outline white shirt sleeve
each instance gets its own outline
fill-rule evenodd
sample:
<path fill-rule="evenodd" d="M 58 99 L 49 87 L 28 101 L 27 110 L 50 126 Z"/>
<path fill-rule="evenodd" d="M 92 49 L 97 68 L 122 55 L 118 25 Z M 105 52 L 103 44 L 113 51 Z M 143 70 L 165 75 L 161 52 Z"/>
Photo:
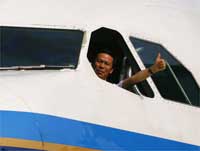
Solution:
<path fill-rule="evenodd" d="M 122 81 L 124 80 L 120 81 L 117 85 L 122 88 L 122 85 L 124 81 Z"/>

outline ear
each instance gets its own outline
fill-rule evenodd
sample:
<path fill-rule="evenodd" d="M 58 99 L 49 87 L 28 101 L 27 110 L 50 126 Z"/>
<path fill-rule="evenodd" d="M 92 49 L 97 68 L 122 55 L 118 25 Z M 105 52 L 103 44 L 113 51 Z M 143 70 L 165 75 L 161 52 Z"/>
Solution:
<path fill-rule="evenodd" d="M 110 72 L 111 75 L 113 72 L 113 67 Z"/>

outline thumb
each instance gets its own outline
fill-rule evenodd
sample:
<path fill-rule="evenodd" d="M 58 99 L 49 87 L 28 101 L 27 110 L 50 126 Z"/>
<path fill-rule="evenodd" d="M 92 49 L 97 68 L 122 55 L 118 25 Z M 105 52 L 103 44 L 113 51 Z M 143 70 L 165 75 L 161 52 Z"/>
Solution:
<path fill-rule="evenodd" d="M 156 60 L 160 60 L 161 58 L 161 54 L 159 52 L 156 58 Z"/>

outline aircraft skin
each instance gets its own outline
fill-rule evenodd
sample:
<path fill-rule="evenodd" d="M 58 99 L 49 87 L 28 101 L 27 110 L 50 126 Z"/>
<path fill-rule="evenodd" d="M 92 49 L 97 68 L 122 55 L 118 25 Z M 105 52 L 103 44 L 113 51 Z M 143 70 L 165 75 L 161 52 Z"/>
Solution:
<path fill-rule="evenodd" d="M 179 0 L 175 1 L 171 0 L 164 1 L 160 0 L 148 1 L 144 0 L 108 1 L 86 0 L 85 1 L 77 0 L 70 1 L 66 0 L 45 0 L 41 1 L 37 0 L 32 1 L 2 0 L 0 3 L 0 26 L 64 29 L 80 30 L 84 32 L 84 37 L 81 48 L 77 69 L 48 70 L 0 70 L 0 150 L 19 151 L 38 151 L 42 150 L 55 151 L 79 150 L 88 151 L 104 150 L 107 151 L 157 151 L 175 150 L 196 151 L 200 150 L 200 108 L 193 106 L 172 101 L 163 98 L 159 92 L 151 78 L 147 79 L 153 89 L 155 97 L 151 98 L 141 95 L 137 95 L 108 82 L 102 80 L 96 76 L 87 57 L 88 49 L 92 32 L 102 27 L 106 27 L 118 31 L 122 36 L 141 69 L 145 68 L 141 60 L 130 41 L 129 36 L 135 36 L 159 43 L 164 43 L 166 48 L 191 72 L 199 87 L 200 84 L 199 59 L 200 19 L 200 2 L 197 0 Z"/>

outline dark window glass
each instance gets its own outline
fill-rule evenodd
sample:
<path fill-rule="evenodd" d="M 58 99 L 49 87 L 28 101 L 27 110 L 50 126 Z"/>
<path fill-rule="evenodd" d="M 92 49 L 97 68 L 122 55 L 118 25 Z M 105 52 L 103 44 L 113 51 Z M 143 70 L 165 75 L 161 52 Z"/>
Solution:
<path fill-rule="evenodd" d="M 1 45 L 0 54 L 0 67 L 23 66 L 34 66 L 43 65 L 60 66 L 64 66 L 72 68 L 76 68 L 77 66 L 80 52 L 83 36 L 83 32 L 78 30 L 68 30 L 36 28 L 9 27 L 0 27 L 0 47 Z"/>
<path fill-rule="evenodd" d="M 191 73 L 176 59 L 165 49 L 162 45 L 151 42 L 136 38 L 132 37 L 130 37 L 130 39 L 132 43 L 143 62 L 146 67 L 148 67 L 152 65 L 159 52 L 160 52 L 162 57 L 167 61 L 169 65 L 165 71 L 161 72 L 158 73 L 152 76 L 152 78 L 156 85 L 159 91 L 164 98 L 174 100 L 176 101 L 194 105 L 196 106 L 200 106 L 200 90 L 198 86 Z"/>

